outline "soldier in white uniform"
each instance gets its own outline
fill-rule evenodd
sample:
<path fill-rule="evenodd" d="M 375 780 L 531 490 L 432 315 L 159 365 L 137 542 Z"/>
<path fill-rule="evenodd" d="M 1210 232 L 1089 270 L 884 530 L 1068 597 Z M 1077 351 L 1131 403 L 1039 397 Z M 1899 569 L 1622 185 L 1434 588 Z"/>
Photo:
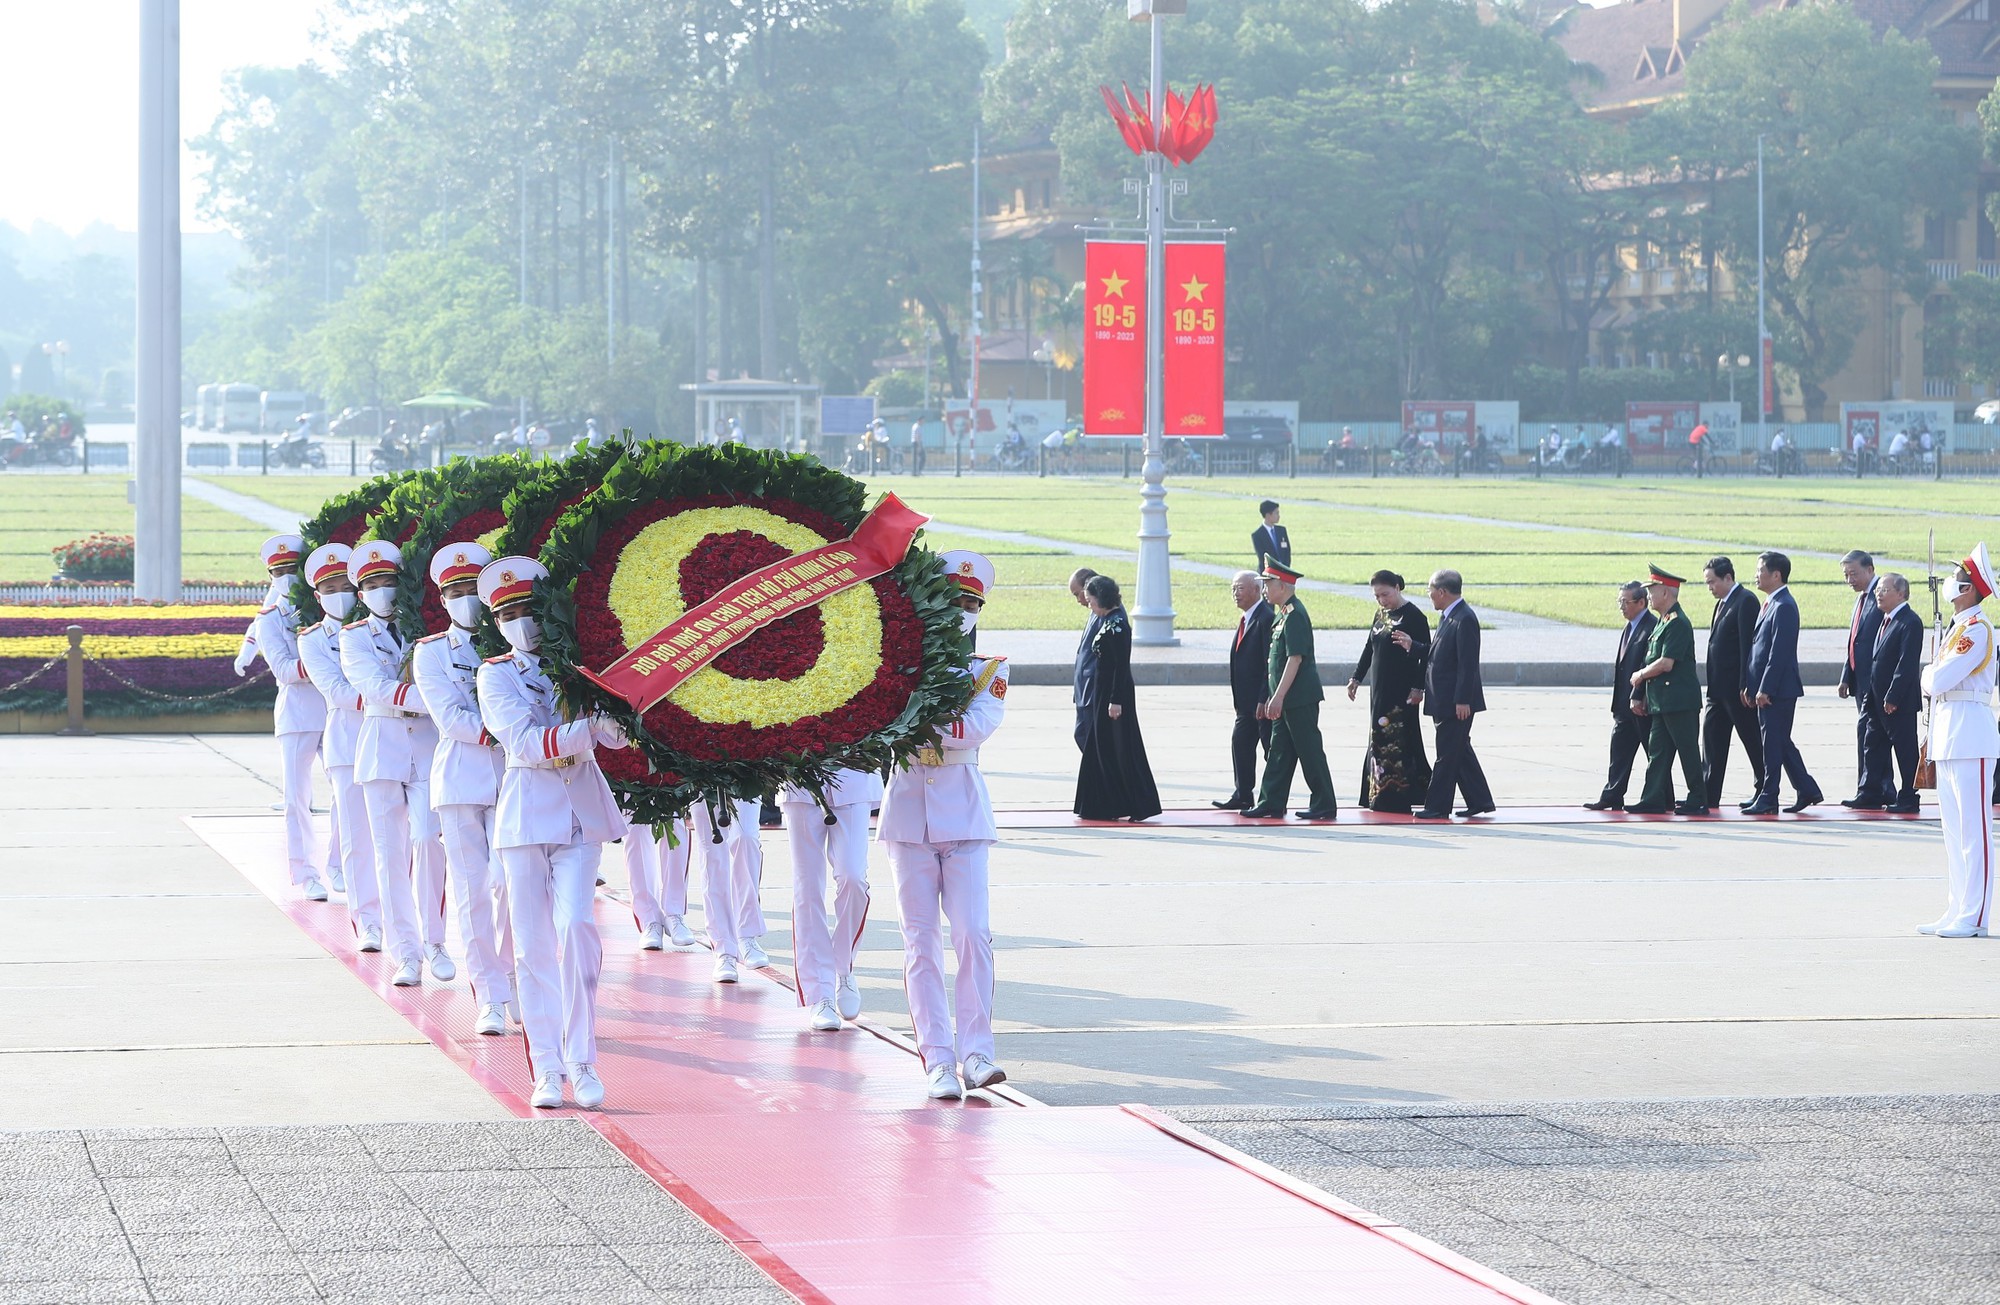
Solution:
<path fill-rule="evenodd" d="M 792 850 L 794 960 L 798 994 L 808 1013 L 808 1026 L 815 1031 L 836 1031 L 861 1013 L 861 996 L 853 974 L 854 956 L 868 913 L 869 822 L 872 810 L 882 802 L 883 786 L 879 773 L 843 769 L 823 793 L 831 822 L 807 790 L 789 786 L 778 794 Z M 830 864 L 833 878 L 834 918 L 830 927 L 827 912 L 827 875 Z"/>
<path fill-rule="evenodd" d="M 1003 717 L 1007 683 L 1004 659 L 974 656 L 968 667 L 969 703 L 940 740 L 888 780 L 876 838 L 885 845 L 896 882 L 904 936 L 906 990 L 932 1099 L 960 1098 L 960 1060 L 966 1088 L 997 1086 L 1007 1076 L 995 1062 L 992 1028 L 993 962 L 989 919 L 988 852 L 997 837 L 989 797 L 978 766 L 978 747 L 997 730 Z M 964 626 L 971 631 L 994 581 L 991 562 L 977 554 L 957 549 L 943 555 L 943 563 L 960 584 Z M 943 973 L 943 923 L 948 920 L 956 959 L 956 1038 Z"/>
<path fill-rule="evenodd" d="M 655 837 L 649 826 L 628 822 L 622 842 L 631 892 L 634 919 L 641 933 L 641 950 L 662 951 L 668 942 L 678 948 L 691 947 L 697 940 L 685 922 L 687 907 L 686 894 L 692 835 L 689 821 L 682 817 L 671 824 L 672 844 Z"/>
<path fill-rule="evenodd" d="M 760 901 L 762 857 L 758 818 L 761 803 L 755 800 L 729 799 L 728 824 L 717 828 L 705 803 L 697 803 L 691 811 L 689 823 L 693 843 L 701 847 L 704 873 L 704 913 L 711 945 L 715 953 L 714 978 L 717 983 L 737 983 L 740 965 L 762 970 L 771 962 L 757 941 L 766 928 Z"/>
<path fill-rule="evenodd" d="M 311 681 L 307 666 L 300 661 L 297 632 L 298 616 L 287 591 L 303 560 L 303 541 L 298 534 L 280 534 L 267 539 L 262 546 L 263 561 L 273 578 L 272 601 L 262 608 L 251 629 L 256 648 L 270 669 L 277 686 L 273 726 L 279 744 L 288 860 L 291 880 L 308 900 L 326 902 L 328 894 L 313 855 L 312 798 L 312 761 L 318 753 L 326 719 L 325 699 Z"/>
<path fill-rule="evenodd" d="M 397 986 L 417 986 L 427 961 L 435 978 L 448 982 L 457 972 L 443 945 L 444 857 L 430 800 L 430 769 L 437 738 L 409 672 L 411 652 L 393 617 L 401 563 L 400 549 L 391 542 L 370 540 L 353 548 L 348 575 L 357 586 L 368 614 L 343 628 L 341 643 L 342 670 L 365 704 L 354 769 L 367 809 L 390 954 L 398 966 L 392 981 Z"/>
<path fill-rule="evenodd" d="M 1981 542 L 1941 591 L 1957 613 L 1940 643 L 1933 661 L 1922 673 L 1922 689 L 1932 699 L 1928 756 L 1935 764 L 1941 828 L 1945 842 L 1947 867 L 1947 906 L 1936 922 L 1920 926 L 1917 932 L 1947 938 L 1985 937 L 1992 923 L 1994 884 L 1993 820 L 1989 801 L 1996 759 L 2000 759 L 2000 728 L 1996 724 L 1992 702 L 1996 685 L 1995 632 L 1978 604 L 1994 592 L 1995 578 L 1985 545 Z"/>
<path fill-rule="evenodd" d="M 530 1104 L 547 1109 L 562 1105 L 565 1076 L 575 1105 L 596 1109 L 606 1092 L 596 1070 L 595 995 L 604 955 L 594 915 L 594 868 L 586 848 L 617 838 L 627 825 L 595 760 L 595 746 L 626 747 L 623 730 L 606 718 L 566 721 L 536 651 L 540 643 L 538 625 L 528 610 L 534 583 L 548 574 L 534 559 L 510 555 L 488 564 L 479 577 L 479 593 L 514 652 L 485 662 L 478 675 L 478 701 L 485 726 L 504 748 L 505 762 L 494 834 L 505 866 L 519 997 L 534 1085 Z"/>
<path fill-rule="evenodd" d="M 477 587 L 480 570 L 492 560 L 490 551 L 475 542 L 446 544 L 436 551 L 428 569 L 452 624 L 446 631 L 416 641 L 411 674 L 438 736 L 429 771 L 431 804 L 438 818 L 477 1015 L 475 1033 L 492 1036 L 506 1033 L 508 1005 L 512 1002 L 511 940 L 506 922 L 504 876 L 492 847 L 493 826 L 504 757 L 481 719 L 476 698 L 476 678 L 482 662 L 471 640 L 481 611 Z"/>
<path fill-rule="evenodd" d="M 307 558 L 305 572 L 325 613 L 321 621 L 299 632 L 298 653 L 328 706 L 321 750 L 332 790 L 332 822 L 340 852 L 350 922 L 361 952 L 379 952 L 382 944 L 381 902 L 363 796 L 354 778 L 354 765 L 364 703 L 343 672 L 340 660 L 340 632 L 356 601 L 355 588 L 348 574 L 350 548 L 334 542 L 318 548 Z"/>

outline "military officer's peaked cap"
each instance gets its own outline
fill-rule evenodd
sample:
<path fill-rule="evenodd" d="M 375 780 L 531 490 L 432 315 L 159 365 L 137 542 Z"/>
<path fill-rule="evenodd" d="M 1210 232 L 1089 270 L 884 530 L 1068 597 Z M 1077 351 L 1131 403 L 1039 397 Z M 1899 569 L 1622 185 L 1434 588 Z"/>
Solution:
<path fill-rule="evenodd" d="M 1274 579 L 1295 585 L 1300 580 L 1304 578 L 1303 573 L 1266 554 L 1261 574 L 1265 579 Z"/>
<path fill-rule="evenodd" d="M 1644 583 L 1647 587 L 1658 586 L 1664 586 L 1677 589 L 1686 583 L 1685 579 L 1664 570 L 1656 565 L 1649 564 L 1649 577 Z"/>
<path fill-rule="evenodd" d="M 305 572 L 308 582 L 315 586 L 328 580 L 347 575 L 352 549 L 341 543 L 327 543 L 314 550 L 306 559 Z"/>
<path fill-rule="evenodd" d="M 529 597 L 536 581 L 548 577 L 547 569 L 536 559 L 515 555 L 494 559 L 480 571 L 478 581 L 478 597 L 491 609 Z"/>
<path fill-rule="evenodd" d="M 261 556 L 267 569 L 300 563 L 304 555 L 303 539 L 300 535 L 293 533 L 282 533 L 268 538 L 261 547 Z"/>
<path fill-rule="evenodd" d="M 995 569 L 991 561 L 981 554 L 967 550 L 950 550 L 940 557 L 946 573 L 956 581 L 962 591 L 986 601 L 994 585 Z"/>
<path fill-rule="evenodd" d="M 485 566 L 493 560 L 490 551 L 476 542 L 460 542 L 439 545 L 431 560 L 429 570 L 432 581 L 441 588 L 452 583 L 477 578 Z"/>
<path fill-rule="evenodd" d="M 349 577 L 357 586 L 370 577 L 385 574 L 395 574 L 399 571 L 402 559 L 399 547 L 390 541 L 374 540 L 355 545 L 349 560 Z"/>
<path fill-rule="evenodd" d="M 1963 564 L 1971 578 L 1974 589 L 1982 601 L 1994 594 L 1996 586 L 1992 563 L 1985 544 L 1981 542 L 1974 546 Z"/>

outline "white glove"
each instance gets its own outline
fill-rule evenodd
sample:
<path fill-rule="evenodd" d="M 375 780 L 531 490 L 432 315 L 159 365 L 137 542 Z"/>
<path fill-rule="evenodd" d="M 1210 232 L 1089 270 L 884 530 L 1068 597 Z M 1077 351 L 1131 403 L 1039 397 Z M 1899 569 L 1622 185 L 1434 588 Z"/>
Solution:
<path fill-rule="evenodd" d="M 591 718 L 592 733 L 597 742 L 613 749 L 621 749 L 629 746 L 629 739 L 621 725 L 615 719 L 602 715 L 596 715 Z"/>
<path fill-rule="evenodd" d="M 233 664 L 235 674 L 239 677 L 245 676 L 249 665 L 254 659 L 254 653 L 247 652 L 240 654 Z"/>

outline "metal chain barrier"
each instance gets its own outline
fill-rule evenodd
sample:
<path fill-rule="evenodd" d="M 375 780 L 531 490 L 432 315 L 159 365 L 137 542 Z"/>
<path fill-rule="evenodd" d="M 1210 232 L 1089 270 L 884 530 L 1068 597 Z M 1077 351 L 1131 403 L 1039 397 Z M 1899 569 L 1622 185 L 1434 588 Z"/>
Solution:
<path fill-rule="evenodd" d="M 67 654 L 63 653 L 51 658 L 18 680 L 6 685 L 0 685 L 0 698 L 25 687 L 47 671 L 64 663 L 67 659 Z"/>
<path fill-rule="evenodd" d="M 216 692 L 202 695 L 190 695 L 167 693 L 144 687 L 133 682 L 111 669 L 109 660 L 93 656 L 86 650 L 81 653 L 85 660 L 95 664 L 111 679 L 128 690 L 152 700 L 195 703 L 217 701 L 243 691 L 270 677 L 268 668 L 264 668 L 237 684 Z M 60 657 L 51 661 L 50 666 L 65 659 Z"/>

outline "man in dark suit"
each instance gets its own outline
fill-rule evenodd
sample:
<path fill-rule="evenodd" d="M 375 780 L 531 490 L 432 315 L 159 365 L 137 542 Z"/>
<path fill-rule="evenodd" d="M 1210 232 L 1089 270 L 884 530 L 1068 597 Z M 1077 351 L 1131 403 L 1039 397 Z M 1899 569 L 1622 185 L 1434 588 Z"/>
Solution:
<path fill-rule="evenodd" d="M 1760 604 L 1753 594 L 1737 582 L 1732 561 L 1724 555 L 1710 559 L 1703 572 L 1706 585 L 1716 600 L 1709 628 L 1706 661 L 1708 705 L 1702 730 L 1705 788 L 1712 805 L 1720 803 L 1727 766 L 1732 729 L 1740 740 L 1753 775 L 1753 794 L 1762 788 L 1763 756 L 1755 709 L 1745 704 L 1742 695 Z"/>
<path fill-rule="evenodd" d="M 1411 814 L 1418 819 L 1449 819 L 1454 792 L 1462 792 L 1467 805 L 1458 815 L 1475 816 L 1495 811 L 1494 799 L 1469 739 L 1474 716 L 1485 709 L 1480 668 L 1480 626 L 1475 613 L 1462 599 L 1462 576 L 1454 570 L 1440 570 L 1431 577 L 1429 595 L 1434 608 L 1441 613 L 1425 663 L 1425 711 L 1434 719 L 1436 755 L 1424 807 Z M 1395 639 L 1404 648 L 1408 636 L 1398 632 Z"/>
<path fill-rule="evenodd" d="M 1888 770 L 1889 754 L 1885 749 L 1879 757 L 1872 756 L 1868 744 L 1870 730 L 1865 699 L 1871 684 L 1870 663 L 1883 616 L 1877 602 L 1875 569 L 1871 555 L 1855 549 L 1841 559 L 1843 577 L 1857 595 L 1851 615 L 1838 691 L 1840 698 L 1854 698 L 1857 711 L 1857 782 L 1855 796 L 1841 801 L 1844 806 L 1859 809 L 1882 809 L 1895 800 L 1894 775 Z"/>
<path fill-rule="evenodd" d="M 1634 700 L 1630 677 L 1646 663 L 1647 647 L 1658 618 L 1648 608 L 1645 586 L 1633 580 L 1620 588 L 1618 603 L 1626 622 L 1621 632 L 1614 664 L 1611 713 L 1614 721 L 1607 781 L 1597 800 L 1585 803 L 1589 810 L 1623 810 L 1635 757 L 1646 738 L 1649 724 L 1642 699 Z"/>
<path fill-rule="evenodd" d="M 1755 629 L 1743 698 L 1757 709 L 1764 762 L 1763 783 L 1757 796 L 1741 807 L 1748 815 L 1775 814 L 1780 809 L 1778 797 L 1781 776 L 1791 778 L 1798 799 L 1785 811 L 1797 813 L 1823 800 L 1823 791 L 1808 772 L 1792 738 L 1792 728 L 1798 699 L 1804 695 L 1797 654 L 1800 620 L 1797 606 L 1788 589 L 1790 558 L 1779 552 L 1760 553 L 1755 582 L 1768 599 Z"/>
<path fill-rule="evenodd" d="M 1281 506 L 1273 500 L 1264 500 L 1258 506 L 1263 522 L 1252 534 L 1253 563 L 1260 573 L 1267 560 L 1274 560 L 1287 567 L 1291 565 L 1291 546 L 1286 528 L 1279 524 Z"/>
<path fill-rule="evenodd" d="M 1263 600 L 1260 578 L 1248 570 L 1233 577 L 1230 591 L 1241 613 L 1229 656 L 1230 680 L 1235 717 L 1231 741 L 1234 787 L 1229 797 L 1211 804 L 1222 810 L 1243 810 L 1257 799 L 1257 756 L 1260 745 L 1268 758 L 1272 724 L 1261 717 L 1261 708 L 1268 698 L 1268 663 L 1274 613 L 1269 603 Z"/>
<path fill-rule="evenodd" d="M 1919 811 L 1915 774 L 1918 758 L 1918 719 L 1922 705 L 1921 679 L 1925 622 L 1908 606 L 1909 586 L 1906 578 L 1894 572 L 1881 574 L 1873 586 L 1881 618 L 1870 654 L 1870 678 L 1861 699 L 1866 730 L 1863 746 L 1875 773 L 1888 777 L 1892 755 L 1902 783 L 1893 793 L 1886 809 L 1899 812 Z"/>

